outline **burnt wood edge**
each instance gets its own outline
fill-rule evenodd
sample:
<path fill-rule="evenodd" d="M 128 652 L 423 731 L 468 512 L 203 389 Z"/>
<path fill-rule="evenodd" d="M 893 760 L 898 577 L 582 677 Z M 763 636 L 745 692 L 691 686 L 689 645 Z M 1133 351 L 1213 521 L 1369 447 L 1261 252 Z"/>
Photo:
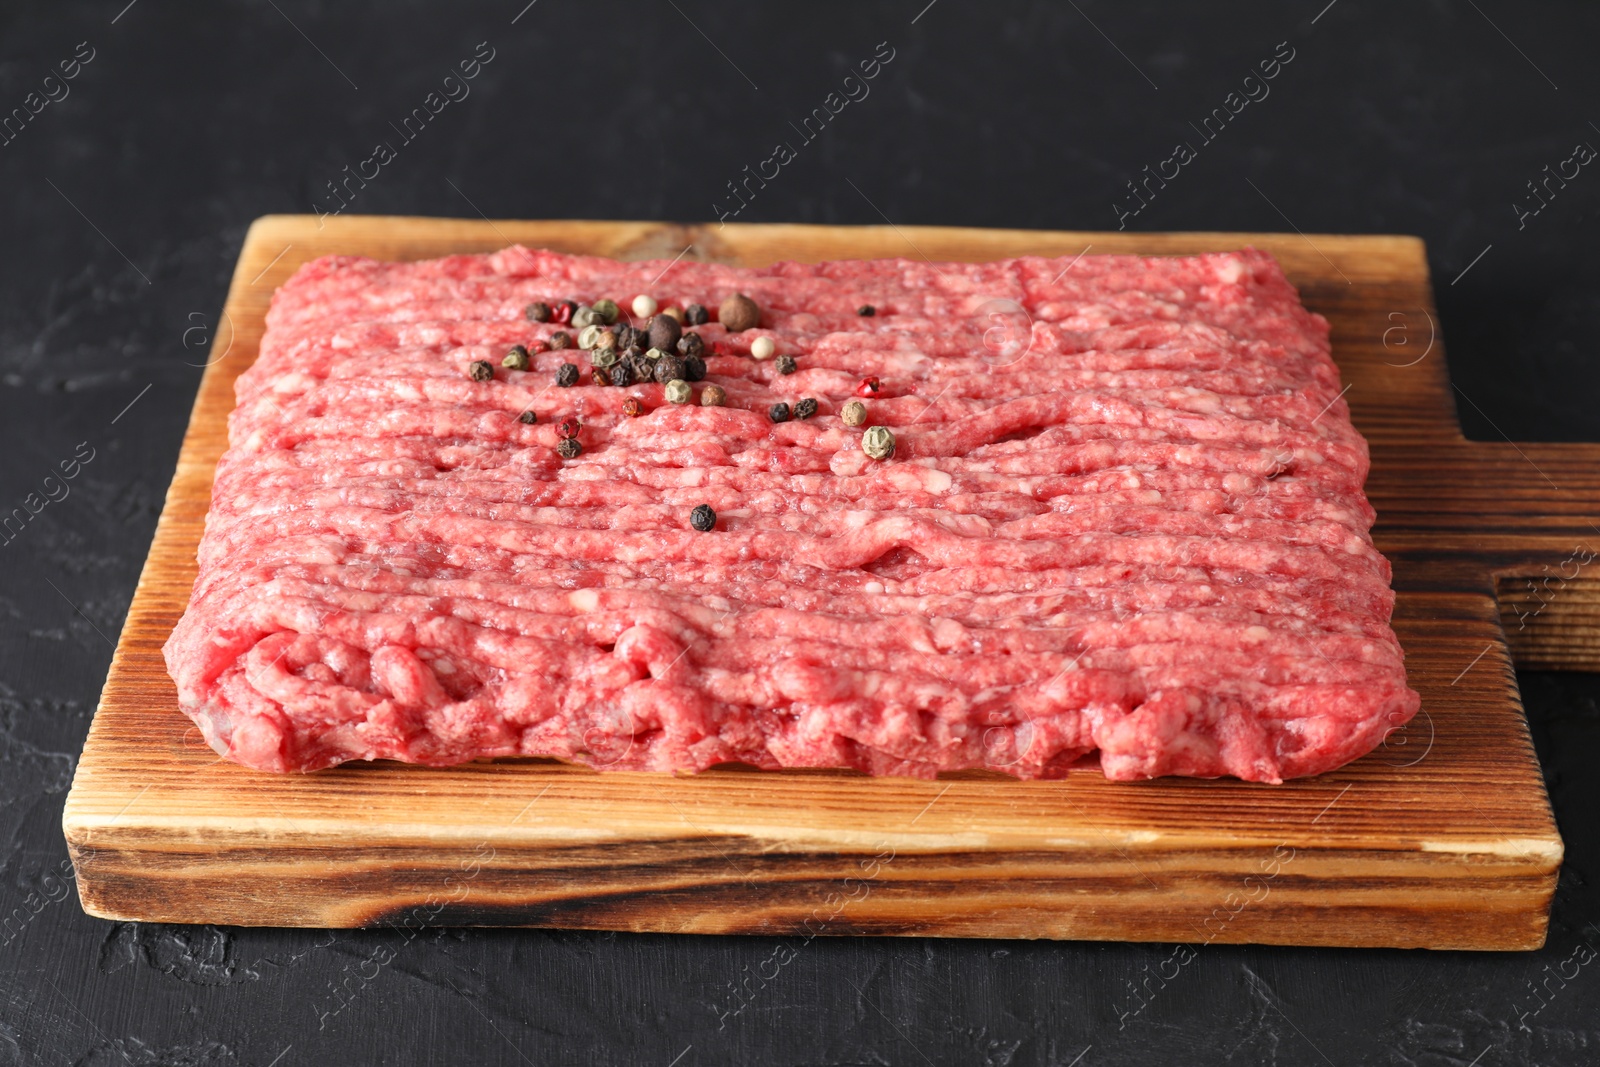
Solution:
<path fill-rule="evenodd" d="M 535 926 L 635 931 L 805 935 L 887 934 L 967 937 L 1044 936 L 1061 938 L 1526 950 L 1543 945 L 1560 862 L 1547 854 L 1437 853 L 1438 862 L 1419 872 L 1413 854 L 1358 848 L 1301 848 L 1268 872 L 1274 849 L 1197 849 L 1142 856 L 1136 868 L 1121 850 L 918 853 L 844 852 L 724 854 L 723 842 L 760 847 L 753 837 L 641 842 L 643 853 L 618 864 L 618 847 L 502 848 L 482 852 L 388 848 L 229 851 L 72 848 L 86 910 L 103 918 L 255 925 L 302 925 L 410 929 L 442 925 Z M 313 882 L 320 894 L 297 904 L 274 903 L 284 884 Z"/>

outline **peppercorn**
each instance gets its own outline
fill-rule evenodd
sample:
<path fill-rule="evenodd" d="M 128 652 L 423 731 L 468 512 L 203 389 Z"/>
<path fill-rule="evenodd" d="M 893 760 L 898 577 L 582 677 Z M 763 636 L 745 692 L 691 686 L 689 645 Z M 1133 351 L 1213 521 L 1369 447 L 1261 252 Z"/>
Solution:
<path fill-rule="evenodd" d="M 708 505 L 702 504 L 691 510 L 690 517 L 690 524 L 697 532 L 708 532 L 714 529 L 717 518 L 715 511 Z"/>
<path fill-rule="evenodd" d="M 769 416 L 772 422 L 777 423 L 785 422 L 789 420 L 791 413 L 790 406 L 786 403 L 780 402 L 772 405 L 769 409 Z"/>
<path fill-rule="evenodd" d="M 760 320 L 760 310 L 758 305 L 747 296 L 741 293 L 735 293 L 723 301 L 719 309 L 719 321 L 728 332 L 738 332 L 757 326 Z"/>
<path fill-rule="evenodd" d="M 797 362 L 793 356 L 786 355 L 778 357 L 776 364 L 776 368 L 779 374 L 784 375 L 789 375 L 795 373 L 797 369 Z"/>
<path fill-rule="evenodd" d="M 666 314 L 658 314 L 650 319 L 648 330 L 648 342 L 650 347 L 673 351 L 682 334 L 681 326 L 677 320 Z"/>
<path fill-rule="evenodd" d="M 697 382 L 703 380 L 706 373 L 706 366 L 704 360 L 697 355 L 684 356 L 685 374 L 686 381 Z"/>
<path fill-rule="evenodd" d="M 685 332 L 676 345 L 677 352 L 684 356 L 703 356 L 705 351 L 705 345 L 701 336 L 694 332 Z"/>
<path fill-rule="evenodd" d="M 641 417 L 645 412 L 644 405 L 640 399 L 636 397 L 630 396 L 623 401 L 622 410 L 625 415 L 629 417 Z"/>
<path fill-rule="evenodd" d="M 626 349 L 637 346 L 642 338 L 639 330 L 628 324 L 619 324 L 614 331 L 616 337 L 617 345 L 620 349 Z"/>
<path fill-rule="evenodd" d="M 688 382 L 682 379 L 672 379 L 666 383 L 664 391 L 665 397 L 670 403 L 679 404 L 687 403 L 692 397 L 693 391 Z"/>
<path fill-rule="evenodd" d="M 530 363 L 528 350 L 520 344 L 513 346 L 502 360 L 501 365 L 506 368 L 521 371 L 529 370 Z"/>
<path fill-rule="evenodd" d="M 534 339 L 528 343 L 526 347 L 530 353 L 538 353 L 550 350 L 550 347 L 546 341 L 539 339 Z"/>
<path fill-rule="evenodd" d="M 631 307 L 635 316 L 641 318 L 648 318 L 656 313 L 658 304 L 653 298 L 647 295 L 642 294 L 634 298 Z"/>
<path fill-rule="evenodd" d="M 610 367 L 616 364 L 619 358 L 614 347 L 596 347 L 590 351 L 589 358 L 592 366 L 599 367 Z"/>
<path fill-rule="evenodd" d="M 564 331 L 556 331 L 548 340 L 549 345 L 552 350 L 560 350 L 572 347 L 573 339 L 571 335 Z"/>
<path fill-rule="evenodd" d="M 593 349 L 598 343 L 599 337 L 603 327 L 596 324 L 589 324 L 580 331 L 577 339 L 578 347 L 586 350 Z"/>
<path fill-rule="evenodd" d="M 494 378 L 494 369 L 488 361 L 477 360 L 469 363 L 468 372 L 473 381 L 487 381 Z"/>
<path fill-rule="evenodd" d="M 722 406 L 726 398 L 725 389 L 715 384 L 708 384 L 701 390 L 700 400 L 701 406 Z"/>
<path fill-rule="evenodd" d="M 573 317 L 579 306 L 575 301 L 569 300 L 557 303 L 552 310 L 552 321 L 565 325 L 571 323 Z"/>
<path fill-rule="evenodd" d="M 875 376 L 869 376 L 861 380 L 856 389 L 856 395 L 863 397 L 869 397 L 874 396 L 881 390 L 881 383 L 879 378 Z"/>
<path fill-rule="evenodd" d="M 769 337 L 764 336 L 756 338 L 751 344 L 750 351 L 752 358 L 759 360 L 770 359 L 775 353 L 777 344 Z"/>
<path fill-rule="evenodd" d="M 795 418 L 802 420 L 809 419 L 817 413 L 819 403 L 813 398 L 806 397 L 800 400 L 794 405 L 793 412 Z"/>
<path fill-rule="evenodd" d="M 609 370 L 611 384 L 620 387 L 628 387 L 634 383 L 635 377 L 632 367 L 628 362 L 622 361 L 612 366 Z"/>
<path fill-rule="evenodd" d="M 849 426 L 859 426 L 866 420 L 867 414 L 866 406 L 858 400 L 850 400 L 842 407 L 840 414 L 842 421 Z"/>
<path fill-rule="evenodd" d="M 521 413 L 518 418 L 520 423 L 530 425 L 535 424 L 537 420 L 535 412 L 531 410 L 526 410 Z"/>
<path fill-rule="evenodd" d="M 594 311 L 606 325 L 615 324 L 620 314 L 620 307 L 615 301 L 608 298 L 602 298 L 592 305 Z"/>
<path fill-rule="evenodd" d="M 894 434 L 885 426 L 872 426 L 865 431 L 862 437 L 862 449 L 865 454 L 874 459 L 886 459 L 893 455 L 896 445 Z"/>
<path fill-rule="evenodd" d="M 613 379 L 611 373 L 607 368 L 598 366 L 593 368 L 591 375 L 593 384 L 600 386 L 608 386 L 613 384 Z"/>
<path fill-rule="evenodd" d="M 703 325 L 709 321 L 709 313 L 703 305 L 696 303 L 688 305 L 684 310 L 685 320 L 686 325 L 698 326 Z"/>
<path fill-rule="evenodd" d="M 857 310 L 858 315 L 864 317 L 873 317 L 876 313 L 876 309 L 873 305 L 865 304 L 860 306 Z"/>
<path fill-rule="evenodd" d="M 550 320 L 552 313 L 550 305 L 543 302 L 534 302 L 527 305 L 524 310 L 525 317 L 531 322 L 546 322 Z"/>
<path fill-rule="evenodd" d="M 563 363 L 558 369 L 555 381 L 557 386 L 564 388 L 576 385 L 580 375 L 579 368 L 573 363 Z"/>
<path fill-rule="evenodd" d="M 683 379 L 687 371 L 684 358 L 674 355 L 665 355 L 656 361 L 654 369 L 654 377 L 657 382 L 665 383 L 675 379 Z"/>
<path fill-rule="evenodd" d="M 592 326 L 603 325 L 602 316 L 592 307 L 581 305 L 572 313 L 570 324 L 575 328 L 582 329 Z"/>
<path fill-rule="evenodd" d="M 557 442 L 556 449 L 558 455 L 565 459 L 573 459 L 582 454 L 582 445 L 574 438 L 564 438 Z"/>
<path fill-rule="evenodd" d="M 577 437 L 581 429 L 581 423 L 576 417 L 568 416 L 560 421 L 557 425 L 557 435 L 563 439 L 572 439 Z"/>
<path fill-rule="evenodd" d="M 664 349 L 653 347 L 645 351 L 644 356 L 653 363 L 659 360 L 668 354 Z"/>
<path fill-rule="evenodd" d="M 643 353 L 636 350 L 624 358 L 625 362 L 630 369 L 635 382 L 647 382 L 652 380 L 654 371 L 654 362 L 646 357 Z"/>

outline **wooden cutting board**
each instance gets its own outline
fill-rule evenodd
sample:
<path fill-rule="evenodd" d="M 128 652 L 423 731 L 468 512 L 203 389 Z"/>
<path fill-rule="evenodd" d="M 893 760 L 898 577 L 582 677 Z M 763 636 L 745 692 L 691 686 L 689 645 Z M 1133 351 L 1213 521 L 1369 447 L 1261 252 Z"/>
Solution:
<path fill-rule="evenodd" d="M 1510 665 L 1600 669 L 1600 564 L 1600 446 L 1467 442 L 1459 432 L 1421 241 L 1395 236 L 1077 233 L 927 228 L 503 221 L 283 216 L 256 221 L 246 239 L 173 481 L 64 812 L 64 825 L 85 910 L 107 918 L 256 925 L 478 924 L 794 935 L 861 933 L 1532 950 L 1542 944 L 1562 852 Z M 977 261 L 1022 254 L 1187 253 L 1257 246 L 1275 253 L 1311 308 L 1327 316 L 1355 422 L 1371 443 L 1376 544 L 1394 562 L 1398 632 L 1423 712 L 1378 751 L 1336 772 L 1275 787 L 1226 780 L 1111 783 L 1091 769 L 1048 783 L 969 773 L 927 782 L 823 772 L 598 773 L 545 760 L 503 760 L 438 770 L 382 762 L 279 777 L 219 761 L 179 710 L 159 649 L 185 607 L 236 376 L 254 360 L 271 292 L 303 262 L 330 252 L 404 260 L 491 250 L 512 242 L 631 259 L 682 255 L 752 266 L 783 259 L 904 256 Z"/>

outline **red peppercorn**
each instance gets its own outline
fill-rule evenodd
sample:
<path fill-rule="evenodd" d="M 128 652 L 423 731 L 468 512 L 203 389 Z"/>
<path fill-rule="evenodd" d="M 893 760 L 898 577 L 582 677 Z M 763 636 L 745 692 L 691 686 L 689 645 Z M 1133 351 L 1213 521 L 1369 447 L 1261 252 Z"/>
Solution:
<path fill-rule="evenodd" d="M 568 417 L 561 420 L 557 426 L 557 434 L 562 439 L 575 439 L 579 434 L 581 427 L 581 423 L 577 418 Z"/>
<path fill-rule="evenodd" d="M 549 346 L 547 342 L 541 339 L 535 339 L 528 342 L 526 347 L 530 353 L 537 353 L 549 351 Z"/>
<path fill-rule="evenodd" d="M 570 324 L 572 316 L 577 309 L 577 304 L 571 300 L 559 302 L 552 310 L 552 321 L 563 325 Z"/>
<path fill-rule="evenodd" d="M 870 376 L 861 380 L 856 389 L 856 395 L 863 397 L 871 397 L 877 395 L 881 388 L 881 384 L 880 379 L 876 376 Z"/>
<path fill-rule="evenodd" d="M 623 413 L 629 417 L 637 417 L 642 416 L 645 412 L 644 406 L 642 402 L 639 398 L 630 396 L 623 401 L 622 408 Z"/>

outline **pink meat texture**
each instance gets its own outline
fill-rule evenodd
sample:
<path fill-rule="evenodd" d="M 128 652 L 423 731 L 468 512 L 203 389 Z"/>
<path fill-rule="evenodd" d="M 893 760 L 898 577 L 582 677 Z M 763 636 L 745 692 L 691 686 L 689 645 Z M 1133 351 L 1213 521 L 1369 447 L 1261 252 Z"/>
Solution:
<path fill-rule="evenodd" d="M 1256 250 L 1178 258 L 1023 258 L 980 264 L 879 260 L 741 268 L 689 261 L 623 262 L 515 248 L 405 264 L 332 256 L 306 264 L 274 295 L 258 362 L 240 377 L 188 609 L 164 649 L 183 707 L 218 753 L 255 769 L 295 772 L 378 758 L 442 766 L 485 757 L 544 756 L 615 770 L 696 771 L 726 762 L 920 777 L 981 767 L 1032 780 L 1097 764 L 1111 780 L 1183 775 L 1271 782 L 1327 771 L 1370 751 L 1417 711 L 1391 624 L 1390 566 L 1371 542 L 1367 444 L 1351 425 L 1323 319 L 1305 310 L 1274 258 Z M 725 407 L 666 403 L 662 384 L 594 385 L 581 350 L 535 352 L 527 372 L 501 368 L 507 350 L 572 327 L 527 321 L 529 302 L 617 300 L 626 316 L 635 295 L 711 308 L 740 291 L 761 306 L 760 327 L 736 333 L 705 324 L 707 379 L 727 390 Z M 881 379 L 864 426 L 846 426 L 839 413 L 868 375 Z M 881 461 L 862 452 L 864 429 L 891 428 L 897 450 Z M 792 375 L 749 353 L 759 336 L 798 361 Z M 815 417 L 771 422 L 770 405 L 816 398 Z M 557 423 L 578 417 L 582 455 L 559 456 Z M 578 386 L 556 388 L 556 369 L 568 360 L 585 368 Z M 696 531 L 688 515 L 700 503 L 715 508 L 716 529 Z M 468 375 L 472 360 L 493 363 L 492 381 Z M 641 418 L 621 413 L 628 396 L 644 402 Z"/>

